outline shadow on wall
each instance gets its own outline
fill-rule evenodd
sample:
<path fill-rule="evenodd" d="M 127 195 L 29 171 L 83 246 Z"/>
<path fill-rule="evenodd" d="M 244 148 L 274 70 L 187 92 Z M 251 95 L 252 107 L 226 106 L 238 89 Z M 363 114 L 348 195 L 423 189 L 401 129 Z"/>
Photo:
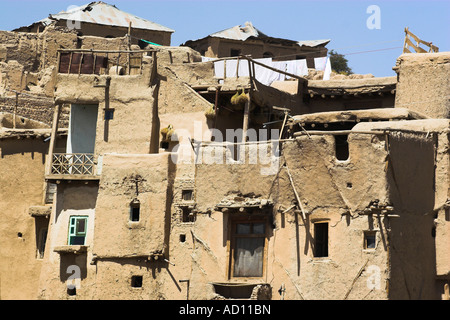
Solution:
<path fill-rule="evenodd" d="M 28 153 L 31 154 L 31 159 L 35 160 L 36 154 L 41 157 L 42 164 L 45 164 L 45 158 L 48 150 L 48 143 L 41 141 L 36 141 L 36 139 L 21 140 L 18 144 L 16 139 L 10 139 L 6 140 L 0 140 L 1 158 L 3 158 L 6 156 L 20 154 L 24 155 Z"/>
<path fill-rule="evenodd" d="M 437 143 L 437 135 L 424 133 L 392 133 L 389 137 L 389 164 L 388 179 L 390 187 L 390 198 L 396 209 L 413 213 L 423 214 L 434 210 L 435 182 L 435 146 Z"/>
<path fill-rule="evenodd" d="M 425 297 L 432 297 L 436 295 L 435 285 L 436 267 L 435 240 L 433 236 L 434 218 L 433 212 L 435 201 L 435 146 L 437 146 L 437 134 L 397 132 L 389 135 L 389 165 L 387 175 L 390 198 L 394 206 L 395 213 L 401 217 L 388 220 L 391 230 L 389 234 L 390 254 L 390 266 L 389 299 L 421 299 Z"/>

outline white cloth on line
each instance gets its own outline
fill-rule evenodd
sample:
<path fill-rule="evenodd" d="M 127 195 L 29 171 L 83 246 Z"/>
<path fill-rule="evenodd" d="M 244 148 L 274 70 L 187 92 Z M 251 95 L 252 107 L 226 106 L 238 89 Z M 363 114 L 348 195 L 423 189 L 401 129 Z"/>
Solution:
<path fill-rule="evenodd" d="M 216 78 L 224 78 L 224 63 L 226 63 L 226 78 L 239 77 L 249 77 L 249 62 L 245 59 L 231 59 L 229 60 L 222 60 L 214 62 L 214 73 Z M 285 61 L 272 61 L 272 58 L 263 58 L 259 59 L 254 59 L 255 61 L 287 73 L 299 76 L 304 76 L 308 74 L 308 71 L 306 59 Z M 258 64 L 254 64 L 255 78 L 261 83 L 265 85 L 270 85 L 275 81 L 284 81 L 292 78 L 284 74 L 264 67 Z M 319 61 L 315 64 L 324 71 L 326 68 L 327 58 L 315 58 Z M 202 57 L 202 62 L 214 60 L 213 58 Z"/>
<path fill-rule="evenodd" d="M 327 60 L 324 72 L 323 80 L 330 80 L 331 70 L 332 72 L 331 66 L 331 62 L 329 58 L 327 58 Z"/>
<path fill-rule="evenodd" d="M 315 68 L 315 69 L 320 71 L 324 71 L 323 81 L 324 80 L 329 80 L 330 78 L 332 68 L 331 67 L 331 62 L 329 58 L 330 57 L 321 57 L 319 58 L 314 58 Z"/>

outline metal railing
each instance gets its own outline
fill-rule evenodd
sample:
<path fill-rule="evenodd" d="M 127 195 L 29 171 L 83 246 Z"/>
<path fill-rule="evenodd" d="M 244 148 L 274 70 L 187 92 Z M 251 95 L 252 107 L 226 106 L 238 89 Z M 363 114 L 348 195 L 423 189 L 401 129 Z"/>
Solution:
<path fill-rule="evenodd" d="M 52 161 L 51 172 L 52 175 L 94 175 L 95 169 L 94 154 L 80 153 L 54 153 Z"/>

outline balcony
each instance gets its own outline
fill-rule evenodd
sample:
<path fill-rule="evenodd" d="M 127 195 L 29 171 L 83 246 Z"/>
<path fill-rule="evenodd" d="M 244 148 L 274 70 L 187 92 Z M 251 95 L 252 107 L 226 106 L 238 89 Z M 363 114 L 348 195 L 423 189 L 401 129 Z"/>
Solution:
<path fill-rule="evenodd" d="M 135 75 L 142 74 L 143 68 L 143 62 L 144 56 L 155 53 L 155 49 L 145 50 L 104 50 L 82 49 L 58 49 L 58 64 L 57 69 L 59 74 L 78 74 L 113 75 Z"/>
<path fill-rule="evenodd" d="M 75 180 L 97 180 L 100 178 L 96 174 L 96 163 L 95 159 L 94 154 L 86 153 L 53 153 L 51 166 L 49 174 L 47 176 L 48 179 Z"/>

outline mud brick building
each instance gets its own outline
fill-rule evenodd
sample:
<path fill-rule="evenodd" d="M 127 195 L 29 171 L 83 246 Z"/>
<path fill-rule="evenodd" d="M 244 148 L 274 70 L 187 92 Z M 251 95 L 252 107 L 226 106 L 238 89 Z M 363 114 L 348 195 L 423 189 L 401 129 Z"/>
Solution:
<path fill-rule="evenodd" d="M 248 66 L 248 76 L 217 77 L 214 61 L 202 61 L 202 53 L 186 46 L 128 46 L 127 37 L 110 38 L 82 35 L 50 26 L 38 33 L 0 31 L 0 89 L 2 109 L 0 120 L 0 299 L 187 299 L 200 300 L 223 299 L 357 299 L 448 299 L 450 275 L 449 160 L 449 52 L 402 54 L 393 65 L 397 73 L 396 77 L 316 80 L 276 70 L 292 79 L 263 84 L 252 70 L 259 66 L 253 57 L 239 56 Z"/>

